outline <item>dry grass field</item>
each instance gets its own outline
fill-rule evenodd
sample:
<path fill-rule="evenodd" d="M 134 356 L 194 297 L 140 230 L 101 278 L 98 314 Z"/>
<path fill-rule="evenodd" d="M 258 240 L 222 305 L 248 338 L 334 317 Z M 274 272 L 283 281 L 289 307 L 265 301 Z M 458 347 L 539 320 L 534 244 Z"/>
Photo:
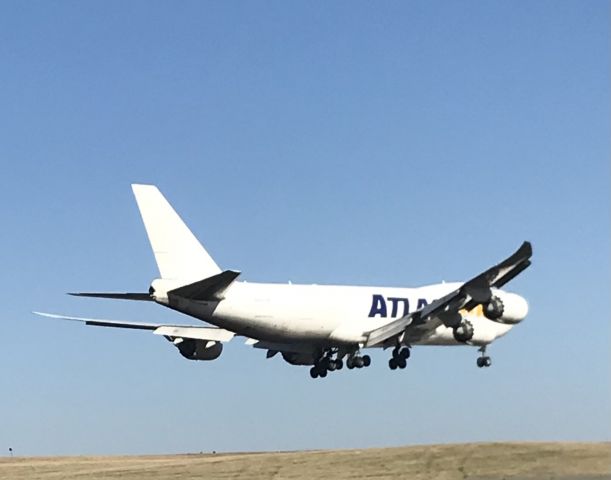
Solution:
<path fill-rule="evenodd" d="M 328 478 L 333 480 L 350 479 L 396 479 L 401 478 L 418 479 L 551 479 L 574 480 L 611 479 L 611 443 L 495 443 L 491 444 L 471 444 L 420 446 L 378 449 L 263 453 L 170 455 L 165 456 L 0 458 L 0 480 L 100 479 L 151 480 L 170 479 L 177 480 L 200 479 L 307 479 Z"/>

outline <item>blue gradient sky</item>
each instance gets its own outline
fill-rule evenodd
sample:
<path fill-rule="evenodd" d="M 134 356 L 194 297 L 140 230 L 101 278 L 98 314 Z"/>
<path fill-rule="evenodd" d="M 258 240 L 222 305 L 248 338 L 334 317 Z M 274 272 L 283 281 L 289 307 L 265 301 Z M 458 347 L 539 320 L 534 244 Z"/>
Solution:
<path fill-rule="evenodd" d="M 468 2 L 149 2 L 5 1 L 0 4 L 0 201 L 3 301 L 0 352 L 0 455 L 10 446 L 23 455 L 363 447 L 436 442 L 507 440 L 610 440 L 610 332 L 609 1 Z M 189 318 L 150 304 L 69 298 L 63 292 L 77 290 L 146 290 L 157 272 L 129 186 L 131 182 L 157 183 L 222 267 L 240 269 L 246 280 L 408 286 L 467 278 L 508 255 L 526 238 L 534 243 L 534 266 L 511 285 L 531 302 L 530 318 L 490 349 L 495 366 L 484 371 L 475 368 L 475 348 L 416 348 L 406 371 L 390 372 L 383 353 L 374 353 L 371 369 L 334 374 L 324 381 L 311 381 L 307 372 L 233 341 L 216 363 L 187 362 L 165 341 L 147 333 L 90 328 L 33 317 L 31 310 L 144 321 L 181 322 Z"/>

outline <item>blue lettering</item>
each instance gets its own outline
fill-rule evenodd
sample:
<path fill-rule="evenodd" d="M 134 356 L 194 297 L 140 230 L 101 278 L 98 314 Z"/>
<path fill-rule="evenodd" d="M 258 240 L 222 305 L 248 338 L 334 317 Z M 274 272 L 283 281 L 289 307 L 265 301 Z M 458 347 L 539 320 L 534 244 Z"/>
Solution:
<path fill-rule="evenodd" d="M 372 304 L 368 317 L 374 317 L 379 314 L 382 318 L 387 317 L 387 308 L 386 303 L 383 296 L 378 294 L 374 294 L 372 300 Z"/>
<path fill-rule="evenodd" d="M 424 307 L 428 305 L 427 299 L 421 298 L 419 300 L 418 298 L 418 303 L 417 310 L 419 310 Z"/>
<path fill-rule="evenodd" d="M 405 316 L 409 314 L 409 302 L 407 298 L 389 297 L 388 296 L 388 301 L 390 301 L 392 306 L 391 315 L 392 317 L 396 317 L 398 312 L 398 306 L 399 302 L 403 302 L 403 316 Z"/>

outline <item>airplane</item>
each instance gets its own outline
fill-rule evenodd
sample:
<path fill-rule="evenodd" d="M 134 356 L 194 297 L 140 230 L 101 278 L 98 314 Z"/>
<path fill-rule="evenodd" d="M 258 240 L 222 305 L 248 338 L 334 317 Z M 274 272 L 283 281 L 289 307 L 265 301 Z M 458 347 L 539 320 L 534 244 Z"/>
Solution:
<path fill-rule="evenodd" d="M 531 265 L 532 245 L 525 241 L 516 252 L 500 263 L 465 282 L 436 284 L 413 288 L 262 283 L 239 281 L 240 271 L 221 269 L 185 224 L 155 185 L 133 184 L 132 188 L 161 277 L 154 279 L 147 292 L 129 293 L 92 292 L 68 293 L 72 296 L 153 302 L 203 321 L 208 325 L 185 325 L 129 322 L 32 312 L 47 317 L 79 321 L 92 326 L 147 330 L 164 337 L 174 345 L 182 356 L 190 360 L 211 361 L 221 356 L 223 344 L 237 336 L 246 337 L 246 345 L 265 350 L 268 359 L 278 354 L 291 365 L 309 366 L 311 378 L 323 378 L 332 371 L 369 367 L 372 358 L 362 351 L 371 348 L 389 349 L 391 353 L 388 365 L 391 370 L 405 369 L 413 345 L 449 346 L 466 345 L 479 347 L 478 367 L 490 367 L 491 359 L 486 353 L 487 346 L 507 333 L 528 315 L 528 303 L 522 296 L 500 289 Z"/>

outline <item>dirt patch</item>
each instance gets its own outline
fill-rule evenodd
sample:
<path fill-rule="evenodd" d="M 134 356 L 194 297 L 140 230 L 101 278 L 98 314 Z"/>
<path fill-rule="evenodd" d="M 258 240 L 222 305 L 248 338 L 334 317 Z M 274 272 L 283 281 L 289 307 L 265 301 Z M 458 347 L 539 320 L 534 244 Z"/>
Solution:
<path fill-rule="evenodd" d="M 611 443 L 494 443 L 484 444 L 437 445 L 355 450 L 261 453 L 112 457 L 44 457 L 0 459 L 0 480 L 52 480 L 99 479 L 146 480 L 237 479 L 261 480 L 266 479 L 285 479 L 302 480 L 316 478 L 331 478 L 335 480 L 375 479 L 379 480 L 405 478 L 413 479 L 468 480 L 506 479 L 515 480 L 549 479 L 560 480 L 611 480 Z"/>

